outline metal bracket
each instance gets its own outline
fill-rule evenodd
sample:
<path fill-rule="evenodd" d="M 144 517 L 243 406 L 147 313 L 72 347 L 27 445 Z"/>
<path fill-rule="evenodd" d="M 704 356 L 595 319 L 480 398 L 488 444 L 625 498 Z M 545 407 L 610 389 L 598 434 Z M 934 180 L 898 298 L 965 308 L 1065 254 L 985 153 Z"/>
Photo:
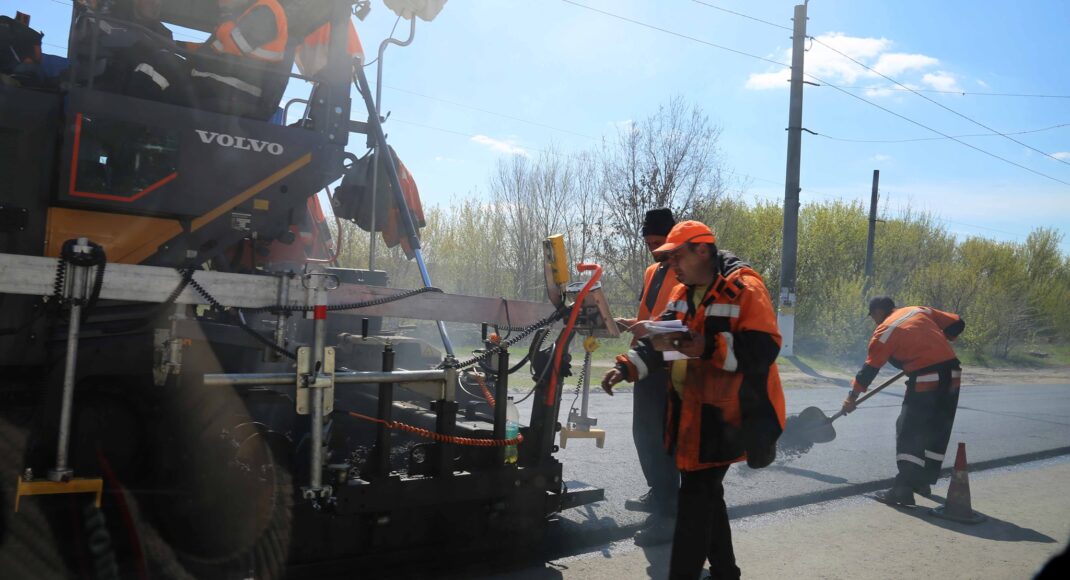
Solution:
<path fill-rule="evenodd" d="M 153 368 L 154 385 L 163 386 L 169 376 L 181 374 L 183 347 L 189 344 L 189 340 L 178 337 L 177 323 L 186 318 L 180 312 L 171 317 L 171 324 L 170 329 L 156 329 L 154 335 L 154 342 L 156 358 L 156 363 Z"/>
<path fill-rule="evenodd" d="M 103 490 L 103 480 L 99 478 L 74 478 L 61 482 L 45 480 L 29 480 L 21 476 L 17 477 L 14 511 L 18 513 L 22 497 L 40 495 L 93 493 L 95 506 L 100 508 Z"/>
<path fill-rule="evenodd" d="M 311 388 L 324 388 L 324 416 L 333 412 L 335 379 L 334 375 L 335 363 L 335 347 L 324 347 L 324 366 L 313 377 L 312 360 L 312 347 L 305 346 L 297 348 L 296 412 L 301 415 L 309 415 L 311 406 L 310 399 Z"/>

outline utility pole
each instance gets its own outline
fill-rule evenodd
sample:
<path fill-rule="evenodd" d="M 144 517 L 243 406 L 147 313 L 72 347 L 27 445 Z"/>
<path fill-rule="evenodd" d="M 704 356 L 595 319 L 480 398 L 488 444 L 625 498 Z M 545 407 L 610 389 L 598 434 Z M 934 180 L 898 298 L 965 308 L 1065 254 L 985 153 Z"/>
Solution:
<path fill-rule="evenodd" d="M 868 230 L 865 265 L 866 288 L 868 289 L 872 281 L 873 271 L 873 259 L 875 239 L 875 233 L 878 199 L 879 170 L 874 169 L 873 174 Z"/>
<path fill-rule="evenodd" d="M 794 7 L 794 18 L 792 60 L 790 87 L 789 116 L 783 231 L 783 243 L 778 325 L 782 338 L 781 355 L 793 357 L 794 314 L 796 299 L 795 291 L 797 258 L 800 180 L 804 58 L 806 33 L 807 7 L 805 3 Z"/>

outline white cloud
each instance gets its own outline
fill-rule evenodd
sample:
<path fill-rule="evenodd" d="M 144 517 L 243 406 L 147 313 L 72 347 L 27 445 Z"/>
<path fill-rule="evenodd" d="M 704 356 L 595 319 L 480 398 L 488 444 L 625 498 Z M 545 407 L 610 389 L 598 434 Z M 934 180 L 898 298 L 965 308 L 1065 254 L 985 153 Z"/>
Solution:
<path fill-rule="evenodd" d="M 875 154 L 870 160 L 881 163 L 889 161 L 893 158 L 891 156 L 884 154 Z"/>
<path fill-rule="evenodd" d="M 1070 152 L 1056 152 L 1051 155 L 1055 158 L 1064 161 L 1070 161 Z"/>
<path fill-rule="evenodd" d="M 990 88 L 990 85 L 986 82 L 983 80 L 980 79 L 976 80 L 976 83 L 983 88 Z"/>
<path fill-rule="evenodd" d="M 885 75 L 895 77 L 905 72 L 925 69 L 938 65 L 939 61 L 935 58 L 926 55 L 918 54 L 896 53 L 886 53 L 879 56 L 877 63 L 871 67 L 876 71 Z"/>
<path fill-rule="evenodd" d="M 510 141 L 498 140 L 485 135 L 480 134 L 471 137 L 471 141 L 486 146 L 492 150 L 501 153 L 509 155 L 513 155 L 530 156 L 527 150 Z"/>
<path fill-rule="evenodd" d="M 817 42 L 812 43 L 805 57 L 806 72 L 831 83 L 843 85 L 867 83 L 866 95 L 870 97 L 884 97 L 899 93 L 880 74 L 892 77 L 907 76 L 907 80 L 896 78 L 906 86 L 919 87 L 917 74 L 938 66 L 940 62 L 937 58 L 922 54 L 898 52 L 890 52 L 893 42 L 885 38 L 855 37 L 837 32 L 816 36 Z M 744 87 L 753 90 L 787 89 L 791 71 L 785 67 L 749 74 Z M 932 82 L 954 84 L 955 80 L 949 73 L 940 70 L 933 78 Z M 791 50 L 787 49 L 776 59 L 786 63 L 791 60 Z M 846 58 L 843 54 L 874 69 L 868 70 Z"/>
<path fill-rule="evenodd" d="M 958 84 L 956 78 L 950 73 L 946 71 L 938 71 L 935 73 L 927 73 L 922 78 L 922 82 L 936 90 L 961 92 L 962 90 Z"/>
<path fill-rule="evenodd" d="M 779 71 L 764 73 L 752 73 L 746 81 L 745 88 L 755 90 L 763 90 L 788 88 L 788 82 L 790 79 L 790 69 L 784 69 Z"/>

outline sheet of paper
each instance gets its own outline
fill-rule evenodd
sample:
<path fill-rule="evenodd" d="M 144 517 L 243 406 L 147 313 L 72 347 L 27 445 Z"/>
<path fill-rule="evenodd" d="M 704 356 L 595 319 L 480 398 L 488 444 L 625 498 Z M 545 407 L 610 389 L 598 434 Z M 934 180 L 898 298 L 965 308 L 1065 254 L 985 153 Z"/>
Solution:
<path fill-rule="evenodd" d="M 688 330 L 685 324 L 679 320 L 669 320 L 667 321 L 645 321 L 642 323 L 647 335 L 652 335 L 665 334 L 677 332 L 685 332 Z"/>

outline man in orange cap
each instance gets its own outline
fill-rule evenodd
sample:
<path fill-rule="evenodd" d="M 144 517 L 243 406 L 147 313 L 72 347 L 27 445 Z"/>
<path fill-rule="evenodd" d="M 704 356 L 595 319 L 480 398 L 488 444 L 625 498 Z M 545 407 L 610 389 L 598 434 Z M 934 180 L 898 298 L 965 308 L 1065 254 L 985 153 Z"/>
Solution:
<path fill-rule="evenodd" d="M 740 578 L 740 569 L 736 566 L 722 482 L 730 464 L 746 460 L 751 467 L 765 467 L 775 459 L 776 441 L 782 431 L 785 418 L 784 398 L 775 361 L 782 343 L 769 295 L 759 274 L 732 254 L 718 250 L 714 233 L 704 224 L 693 220 L 676 224 L 656 253 L 667 255 L 679 282 L 659 320 L 682 322 L 687 331 L 660 334 L 638 331 L 639 343 L 625 355 L 618 356 L 615 368 L 606 373 L 601 386 L 608 392 L 621 380 L 636 381 L 670 362 L 669 410 L 666 416 L 665 443 L 682 475 L 670 565 L 669 579 L 696 579 L 708 558 L 712 578 Z"/>

